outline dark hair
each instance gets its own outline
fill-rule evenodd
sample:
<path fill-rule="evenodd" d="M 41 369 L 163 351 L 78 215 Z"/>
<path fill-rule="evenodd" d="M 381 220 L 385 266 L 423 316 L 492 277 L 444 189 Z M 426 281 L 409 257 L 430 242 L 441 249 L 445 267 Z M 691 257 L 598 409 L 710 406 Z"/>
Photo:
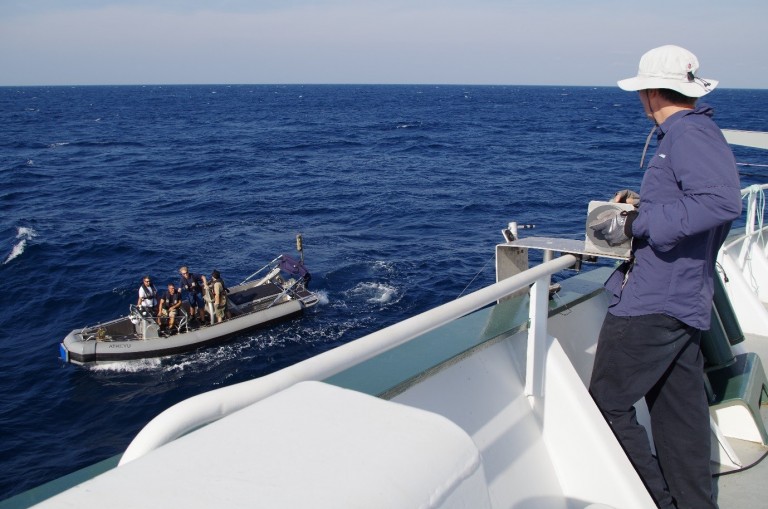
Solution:
<path fill-rule="evenodd" d="M 674 90 L 662 88 L 658 89 L 660 96 L 664 99 L 675 104 L 678 104 L 688 106 L 694 106 L 696 102 L 697 98 L 685 96 L 685 95 Z"/>
<path fill-rule="evenodd" d="M 211 275 L 214 279 L 218 279 L 220 278 L 220 274 L 219 271 L 215 270 L 213 270 Z"/>

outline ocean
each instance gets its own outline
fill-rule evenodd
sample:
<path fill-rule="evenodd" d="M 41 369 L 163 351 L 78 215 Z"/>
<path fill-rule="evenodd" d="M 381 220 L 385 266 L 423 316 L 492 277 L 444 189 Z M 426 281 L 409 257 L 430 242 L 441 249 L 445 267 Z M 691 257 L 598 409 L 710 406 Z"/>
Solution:
<path fill-rule="evenodd" d="M 0 276 L 6 287 L 0 294 L 0 388 L 0 500 L 122 452 L 146 422 L 174 403 L 205 391 L 258 377 L 353 340 L 494 282 L 493 246 L 503 240 L 499 231 L 510 221 L 537 225 L 522 234 L 583 238 L 588 201 L 608 198 L 619 188 L 640 188 L 640 156 L 649 128 L 636 94 L 600 87 L 272 85 L 211 86 L 0 87 Z M 237 283 L 281 253 L 294 254 L 297 233 L 302 233 L 306 263 L 322 302 L 300 318 L 242 336 L 220 346 L 166 358 L 84 367 L 61 363 L 57 344 L 70 330 L 121 316 L 136 299 L 141 277 L 149 273 L 159 288 L 176 281 L 181 264 L 206 275 L 217 268 L 229 285 Z M 720 127 L 765 131 L 768 117 L 768 90 L 721 89 L 706 98 Z M 741 166 L 742 186 L 766 181 L 765 167 Z M 750 149 L 734 149 L 739 162 L 765 164 L 765 155 Z"/>

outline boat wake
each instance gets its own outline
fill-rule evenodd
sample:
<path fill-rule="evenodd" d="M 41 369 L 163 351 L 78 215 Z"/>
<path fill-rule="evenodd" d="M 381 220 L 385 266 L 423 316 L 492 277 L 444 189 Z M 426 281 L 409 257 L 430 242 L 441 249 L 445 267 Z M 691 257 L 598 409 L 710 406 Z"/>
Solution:
<path fill-rule="evenodd" d="M 329 296 L 327 291 L 321 290 L 316 292 L 315 292 L 319 300 L 318 301 L 318 305 L 325 305 L 329 304 L 330 301 Z"/>
<path fill-rule="evenodd" d="M 28 241 L 36 237 L 37 233 L 34 229 L 25 227 L 17 227 L 16 243 L 13 246 L 11 251 L 2 264 L 7 264 L 14 259 L 21 255 L 25 251 Z"/>
<path fill-rule="evenodd" d="M 141 359 L 126 361 L 120 361 L 96 364 L 86 367 L 91 371 L 100 372 L 134 373 L 151 370 L 156 370 L 157 367 L 161 365 L 161 359 L 157 358 L 149 358 L 147 359 Z"/>
<path fill-rule="evenodd" d="M 395 304 L 402 298 L 402 294 L 394 287 L 385 283 L 369 282 L 361 282 L 351 289 L 347 291 L 347 297 L 357 300 L 362 299 L 371 304 L 375 304 L 382 307 Z"/>

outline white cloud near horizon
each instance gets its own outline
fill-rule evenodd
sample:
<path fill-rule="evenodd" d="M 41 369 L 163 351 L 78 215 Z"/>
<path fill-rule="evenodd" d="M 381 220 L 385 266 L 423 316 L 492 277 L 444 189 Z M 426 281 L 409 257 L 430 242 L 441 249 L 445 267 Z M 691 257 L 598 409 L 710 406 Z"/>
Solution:
<path fill-rule="evenodd" d="M 641 53 L 652 47 L 669 42 L 686 46 L 700 56 L 703 76 L 720 79 L 723 86 L 765 88 L 768 78 L 765 57 L 768 41 L 761 30 L 768 3 L 734 0 L 732 4 L 695 10 L 691 2 L 659 8 L 616 6 L 606 0 L 579 3 L 556 1 L 417 1 L 409 2 L 331 1 L 268 3 L 223 2 L 224 7 L 208 7 L 206 2 L 113 3 L 81 0 L 76 8 L 56 7 L 70 4 L 38 2 L 38 7 L 5 12 L 0 4 L 0 85 L 93 84 L 254 83 L 421 83 L 608 85 L 634 72 Z M 723 11 L 747 3 L 752 11 L 735 19 Z"/>

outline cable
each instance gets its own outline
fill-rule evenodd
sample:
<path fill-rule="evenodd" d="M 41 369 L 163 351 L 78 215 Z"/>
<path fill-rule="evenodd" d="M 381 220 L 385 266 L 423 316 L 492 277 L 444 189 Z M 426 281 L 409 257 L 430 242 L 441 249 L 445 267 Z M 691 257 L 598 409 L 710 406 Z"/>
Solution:
<path fill-rule="evenodd" d="M 495 258 L 495 254 L 490 257 L 490 258 L 477 273 L 472 279 L 465 287 L 462 291 L 458 296 L 457 298 L 461 297 L 464 293 L 475 280 L 485 269 L 490 262 L 492 260 Z"/>

